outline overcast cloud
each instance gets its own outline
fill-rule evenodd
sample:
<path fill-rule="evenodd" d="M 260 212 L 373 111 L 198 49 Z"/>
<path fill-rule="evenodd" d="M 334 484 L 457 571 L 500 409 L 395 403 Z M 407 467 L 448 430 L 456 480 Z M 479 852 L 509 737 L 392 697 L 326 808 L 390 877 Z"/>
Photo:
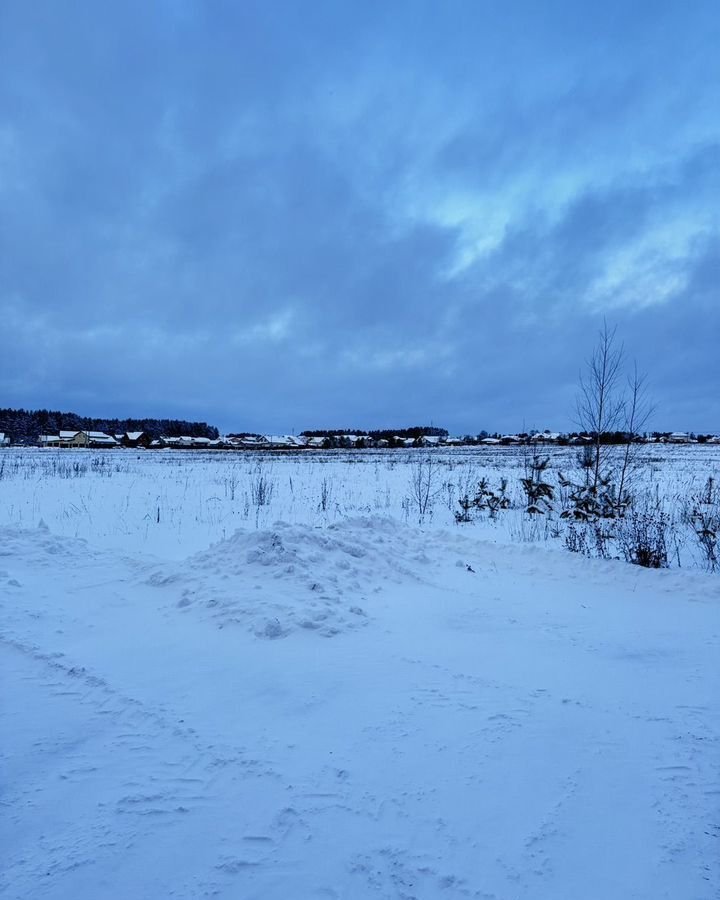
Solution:
<path fill-rule="evenodd" d="M 287 431 L 322 426 L 371 427 L 435 422 L 457 432 L 570 427 L 578 374 L 605 316 L 648 376 L 658 427 L 720 432 L 720 7 L 714 2 L 360 2 L 23 2 L 0 0 L 0 406 L 51 407 L 91 415 L 180 416 L 207 420 L 225 430 Z"/>

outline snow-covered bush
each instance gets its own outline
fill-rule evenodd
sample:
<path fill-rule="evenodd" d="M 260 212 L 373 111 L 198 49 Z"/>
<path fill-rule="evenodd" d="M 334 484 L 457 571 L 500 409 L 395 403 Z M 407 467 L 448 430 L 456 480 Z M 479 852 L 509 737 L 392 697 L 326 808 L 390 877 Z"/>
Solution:
<path fill-rule="evenodd" d="M 668 545 L 672 524 L 670 517 L 660 506 L 643 511 L 633 510 L 619 523 L 617 541 L 624 558 L 627 562 L 647 568 L 667 568 L 669 564 L 668 559 Z"/>
<path fill-rule="evenodd" d="M 552 513 L 552 502 L 554 498 L 554 486 L 543 480 L 550 461 L 549 457 L 542 458 L 535 453 L 527 465 L 525 477 L 520 480 L 527 499 L 527 512 L 532 515 Z"/>
<path fill-rule="evenodd" d="M 510 505 L 510 499 L 507 494 L 507 487 L 508 483 L 506 478 L 501 478 L 500 485 L 496 491 L 491 489 L 486 478 L 480 478 L 474 496 L 470 496 L 469 492 L 465 492 L 458 501 L 461 510 L 455 512 L 455 519 L 458 524 L 472 521 L 474 512 L 487 511 L 489 518 L 494 519 L 500 509 L 507 509 Z"/>

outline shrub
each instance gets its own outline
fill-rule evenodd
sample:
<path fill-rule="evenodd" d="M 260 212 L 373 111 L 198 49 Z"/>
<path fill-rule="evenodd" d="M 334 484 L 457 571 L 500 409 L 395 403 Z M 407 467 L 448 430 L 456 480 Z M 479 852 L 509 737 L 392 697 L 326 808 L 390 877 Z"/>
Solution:
<path fill-rule="evenodd" d="M 713 477 L 709 477 L 702 493 L 691 497 L 687 517 L 692 527 L 704 556 L 708 569 L 713 572 L 720 569 L 720 493 Z"/>
<path fill-rule="evenodd" d="M 535 453 L 526 469 L 526 477 L 520 480 L 527 499 L 527 512 L 532 515 L 552 513 L 552 502 L 554 498 L 554 487 L 544 480 L 545 472 L 549 465 L 549 457 L 542 459 Z"/>
<path fill-rule="evenodd" d="M 668 568 L 667 538 L 671 526 L 670 517 L 658 507 L 647 511 L 639 512 L 633 511 L 624 518 L 618 530 L 618 543 L 626 561 L 647 568 Z"/>
<path fill-rule="evenodd" d="M 455 519 L 458 524 L 472 521 L 472 512 L 487 510 L 489 518 L 494 519 L 500 509 L 507 509 L 510 505 L 510 500 L 507 494 L 507 479 L 502 477 L 498 491 L 492 491 L 486 478 L 481 478 L 478 484 L 475 494 L 471 499 L 468 492 L 461 496 L 458 502 L 461 509 L 455 512 Z"/>

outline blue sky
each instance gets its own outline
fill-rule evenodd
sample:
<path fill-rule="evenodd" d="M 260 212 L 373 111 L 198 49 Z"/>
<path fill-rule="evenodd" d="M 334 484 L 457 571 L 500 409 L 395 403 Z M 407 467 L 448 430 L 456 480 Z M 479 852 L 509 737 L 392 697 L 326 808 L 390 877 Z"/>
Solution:
<path fill-rule="evenodd" d="M 605 317 L 649 380 L 657 428 L 720 431 L 720 8 L 716 2 L 336 2 L 0 2 L 0 405 L 70 409 L 89 415 L 171 415 L 209 420 L 223 429 L 278 431 L 326 426 L 369 427 L 434 422 L 459 432 L 572 426 L 578 375 Z"/>

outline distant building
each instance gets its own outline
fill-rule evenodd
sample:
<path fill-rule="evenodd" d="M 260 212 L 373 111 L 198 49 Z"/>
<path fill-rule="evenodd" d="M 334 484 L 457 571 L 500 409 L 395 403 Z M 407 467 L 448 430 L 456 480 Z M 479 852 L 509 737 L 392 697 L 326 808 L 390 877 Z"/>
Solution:
<path fill-rule="evenodd" d="M 560 433 L 547 431 L 539 433 L 535 433 L 528 439 L 533 442 L 543 442 L 554 443 L 558 441 L 563 437 Z"/>
<path fill-rule="evenodd" d="M 271 449 L 287 449 L 285 450 L 305 448 L 306 444 L 306 438 L 302 436 L 288 435 L 269 435 L 264 437 L 265 445 Z"/>
<path fill-rule="evenodd" d="M 116 440 L 125 447 L 134 448 L 146 448 L 150 446 L 152 442 L 151 436 L 142 431 L 137 431 L 135 432 L 125 432 L 124 434 L 115 436 Z"/>

